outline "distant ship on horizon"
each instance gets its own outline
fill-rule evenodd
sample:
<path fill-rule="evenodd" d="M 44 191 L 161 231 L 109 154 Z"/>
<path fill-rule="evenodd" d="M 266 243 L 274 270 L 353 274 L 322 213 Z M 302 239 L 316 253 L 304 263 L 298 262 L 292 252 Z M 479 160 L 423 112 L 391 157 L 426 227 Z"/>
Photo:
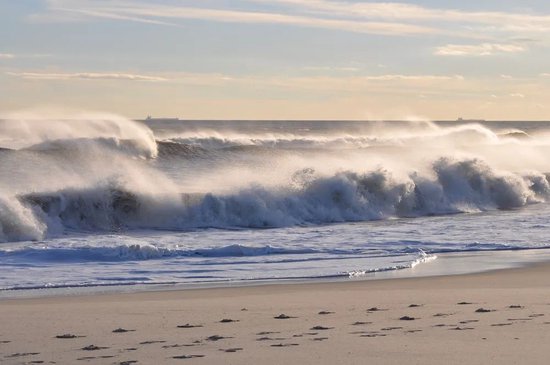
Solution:
<path fill-rule="evenodd" d="M 153 117 L 150 115 L 149 115 L 143 120 L 148 121 L 180 121 L 180 119 L 179 118 L 169 117 L 163 117 L 161 118 Z"/>
<path fill-rule="evenodd" d="M 458 122 L 484 122 L 487 120 L 481 119 L 465 119 L 461 117 L 460 117 L 455 120 Z"/>

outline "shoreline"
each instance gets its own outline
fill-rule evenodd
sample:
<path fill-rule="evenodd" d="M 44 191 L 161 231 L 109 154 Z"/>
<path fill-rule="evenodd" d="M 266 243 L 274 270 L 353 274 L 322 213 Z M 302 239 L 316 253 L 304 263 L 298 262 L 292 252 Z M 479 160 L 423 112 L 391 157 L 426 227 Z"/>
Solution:
<path fill-rule="evenodd" d="M 388 280 L 360 280 L 343 283 L 318 283 L 212 288 L 92 295 L 0 300 L 3 327 L 0 331 L 0 360 L 7 364 L 29 363 L 33 361 L 55 362 L 59 364 L 80 363 L 108 364 L 149 363 L 181 363 L 208 364 L 227 363 L 254 364 L 261 362 L 267 365 L 288 363 L 315 364 L 413 363 L 434 364 L 448 363 L 453 364 L 516 363 L 545 364 L 547 360 L 546 344 L 550 338 L 550 262 L 546 261 L 523 267 L 460 275 L 399 278 Z"/>
<path fill-rule="evenodd" d="M 314 278 L 296 278 L 231 281 L 200 282 L 194 283 L 141 283 L 128 285 L 120 284 L 81 286 L 71 286 L 55 288 L 38 288 L 6 289 L 0 290 L 0 301 L 37 298 L 108 295 L 155 292 L 219 289 L 227 288 L 232 289 L 255 287 L 289 285 L 343 284 L 365 281 L 389 280 L 470 275 L 532 266 L 544 262 L 550 262 L 550 248 L 535 248 L 537 249 L 459 252 L 436 254 L 436 259 L 427 261 L 410 268 L 382 271 L 370 272 L 355 277 L 349 276 L 341 276 Z"/>

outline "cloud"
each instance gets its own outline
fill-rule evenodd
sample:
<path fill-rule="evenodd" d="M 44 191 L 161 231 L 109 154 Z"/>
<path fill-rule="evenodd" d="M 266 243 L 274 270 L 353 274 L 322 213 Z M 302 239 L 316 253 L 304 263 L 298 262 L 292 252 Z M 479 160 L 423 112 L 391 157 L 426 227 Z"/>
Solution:
<path fill-rule="evenodd" d="M 515 98 L 519 98 L 524 99 L 526 96 L 524 94 L 520 93 L 512 93 L 510 94 L 509 95 L 509 96 Z"/>
<path fill-rule="evenodd" d="M 526 51 L 526 48 L 522 46 L 514 44 L 485 43 L 482 44 L 474 45 L 464 45 L 450 44 L 436 48 L 435 54 L 441 56 L 487 56 L 506 53 L 517 53 Z"/>
<path fill-rule="evenodd" d="M 77 22 L 89 20 L 93 18 L 102 18 L 106 19 L 137 22 L 151 24 L 171 26 L 178 26 L 174 23 L 145 18 L 127 15 L 107 10 L 101 10 L 75 8 L 68 7 L 68 8 L 55 7 L 51 9 L 55 12 L 44 14 L 33 14 L 28 17 L 29 20 L 36 22 L 44 22 L 48 23 L 63 22 Z"/>
<path fill-rule="evenodd" d="M 170 0 L 147 1 L 143 0 L 46 0 L 45 11 L 28 16 L 29 20 L 35 22 L 76 22 L 101 20 L 135 22 L 174 27 L 184 27 L 187 20 L 198 20 L 214 22 L 244 24 L 272 24 L 282 26 L 323 29 L 347 32 L 393 36 L 410 36 L 437 35 L 441 37 L 450 36 L 468 39 L 477 39 L 492 44 L 499 44 L 503 39 L 516 44 L 525 43 L 518 40 L 541 41 L 550 33 L 550 14 L 525 10 L 521 12 L 463 10 L 450 8 L 442 8 L 399 2 L 377 1 L 361 2 L 346 0 L 245 0 L 236 1 Z"/>
<path fill-rule="evenodd" d="M 49 54 L 20 54 L 4 53 L 0 53 L 0 59 L 29 59 L 44 58 L 48 58 L 53 56 Z"/>
<path fill-rule="evenodd" d="M 463 88 L 466 79 L 460 75 L 405 75 L 397 74 L 361 75 L 354 73 L 353 75 L 347 74 L 312 76 L 290 76 L 280 75 L 268 76 L 242 75 L 229 77 L 217 74 L 197 74 L 173 75 L 172 82 L 188 86 L 197 85 L 206 85 L 216 88 L 220 87 L 225 88 L 229 91 L 240 90 L 247 90 L 255 95 L 259 89 L 269 94 L 270 91 L 283 90 L 290 93 L 299 93 L 306 92 L 310 95 L 322 95 L 328 93 L 340 92 L 346 94 L 382 93 L 395 94 L 415 94 L 422 93 L 429 94 L 459 88 Z"/>
<path fill-rule="evenodd" d="M 360 71 L 360 68 L 354 67 L 350 67 L 338 66 L 340 67 L 332 66 L 306 66 L 302 68 L 302 70 L 309 71 L 325 71 L 329 72 L 333 71 L 338 72 L 356 72 Z"/>
<path fill-rule="evenodd" d="M 383 21 L 368 21 L 343 18 L 323 17 L 292 13 L 266 12 L 255 9 L 251 10 L 236 10 L 224 8 L 205 8 L 203 2 L 198 2 L 201 6 L 191 6 L 154 4 L 137 1 L 132 2 L 116 0 L 106 1 L 74 0 L 48 0 L 48 12 L 29 16 L 30 21 L 52 22 L 65 20 L 70 21 L 77 21 L 97 19 L 121 20 L 165 25 L 178 26 L 176 20 L 200 20 L 233 23 L 264 24 L 275 24 L 336 30 L 352 32 L 388 35 L 404 35 L 434 33 L 436 29 L 422 25 Z"/>
<path fill-rule="evenodd" d="M 352 17 L 407 21 L 441 21 L 445 22 L 490 24 L 503 29 L 530 29 L 539 32 L 547 31 L 550 27 L 550 15 L 545 15 L 525 13 L 514 13 L 498 11 L 469 11 L 453 9 L 431 8 L 413 4 L 394 2 L 362 2 L 319 0 L 250 0 L 259 3 L 270 3 L 290 6 L 295 9 L 307 9 L 314 12 Z"/>
<path fill-rule="evenodd" d="M 438 8 L 400 2 L 365 2 L 334 0 L 273 0 L 219 1 L 185 0 L 176 1 L 160 0 L 155 2 L 140 0 L 133 1 L 123 0 L 46 0 L 47 7 L 44 12 L 31 15 L 29 19 L 36 22 L 89 21 L 100 19 L 115 21 L 128 21 L 170 26 L 182 26 L 184 20 L 199 20 L 232 23 L 271 24 L 326 29 L 359 33 L 386 35 L 412 35 L 435 34 L 490 41 L 495 42 L 496 39 L 526 39 L 537 40 L 550 32 L 550 15 L 530 12 L 478 11 Z"/>
<path fill-rule="evenodd" d="M 540 76 L 543 77 L 550 77 L 550 73 L 541 73 Z"/>
<path fill-rule="evenodd" d="M 410 75 L 390 74 L 385 75 L 373 76 L 367 76 L 363 79 L 374 81 L 397 81 L 401 80 L 402 81 L 434 81 L 457 80 L 462 80 L 465 78 L 461 75 L 453 75 L 449 76 L 445 75 L 441 76 L 442 75 Z"/>
<path fill-rule="evenodd" d="M 449 85 L 453 82 L 462 82 L 465 78 L 461 75 L 410 75 L 396 74 L 362 75 L 330 76 L 288 76 L 280 75 L 268 76 L 246 75 L 232 75 L 217 73 L 173 73 L 156 76 L 124 73 L 104 72 L 57 73 L 47 72 L 6 72 L 7 75 L 28 80 L 48 81 L 99 80 L 162 82 L 191 86 L 201 86 L 217 88 L 222 87 L 232 87 L 236 86 L 271 89 L 276 88 L 282 88 L 292 90 L 306 89 L 314 91 L 329 90 L 343 90 L 348 91 L 372 89 L 372 88 L 401 87 L 409 86 L 413 88 L 424 86 L 445 84 Z"/>
<path fill-rule="evenodd" d="M 7 72 L 8 75 L 30 80 L 117 80 L 140 81 L 156 82 L 167 81 L 167 79 L 162 77 L 123 73 L 98 73 L 92 72 L 70 73 L 57 73 L 35 72 Z"/>

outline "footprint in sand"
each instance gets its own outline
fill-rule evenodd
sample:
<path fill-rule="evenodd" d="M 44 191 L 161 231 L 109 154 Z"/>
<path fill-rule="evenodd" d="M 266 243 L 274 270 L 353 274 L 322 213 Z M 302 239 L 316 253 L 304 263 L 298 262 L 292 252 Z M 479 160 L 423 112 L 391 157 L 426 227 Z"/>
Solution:
<path fill-rule="evenodd" d="M 269 337 L 261 337 L 259 338 L 258 338 L 255 340 L 260 342 L 263 341 L 270 341 L 274 340 L 273 338 Z"/>
<path fill-rule="evenodd" d="M 355 326 L 366 325 L 374 323 L 372 322 L 368 322 L 358 321 L 356 322 L 355 322 L 350 325 Z"/>
<path fill-rule="evenodd" d="M 432 316 L 434 317 L 446 317 L 454 315 L 456 313 L 437 313 Z"/>
<path fill-rule="evenodd" d="M 163 349 L 174 348 L 189 347 L 193 347 L 198 346 L 203 344 L 201 343 L 193 343 L 191 344 L 180 344 L 166 345 L 162 346 Z"/>
<path fill-rule="evenodd" d="M 396 330 L 403 329 L 403 327 L 384 327 L 386 328 L 382 328 L 381 331 L 391 331 Z"/>
<path fill-rule="evenodd" d="M 86 360 L 101 359 L 113 358 L 116 356 L 110 355 L 104 355 L 102 356 L 94 357 L 90 356 L 86 357 L 77 358 L 77 360 L 82 361 L 82 360 Z"/>
<path fill-rule="evenodd" d="M 102 347 L 94 345 L 89 345 L 82 348 L 81 349 L 81 350 L 86 351 L 94 351 L 106 349 L 109 349 L 109 347 Z"/>
<path fill-rule="evenodd" d="M 69 339 L 82 338 L 86 336 L 77 335 L 66 333 L 67 334 L 57 335 L 56 334 L 55 338 L 60 339 Z"/>
<path fill-rule="evenodd" d="M 418 318 L 407 316 L 402 316 L 404 317 L 400 317 L 399 320 L 404 321 L 412 321 L 417 319 Z"/>
<path fill-rule="evenodd" d="M 197 328 L 204 327 L 201 325 L 192 325 L 188 323 L 183 325 L 178 325 L 177 328 L 182 328 L 186 329 Z"/>
<path fill-rule="evenodd" d="M 10 355 L 6 355 L 5 358 L 13 358 L 22 357 L 38 355 L 41 354 L 38 352 L 29 352 L 25 353 L 15 353 Z"/>
<path fill-rule="evenodd" d="M 296 317 L 289 316 L 285 314 L 281 314 L 279 315 L 274 317 L 274 319 L 287 319 L 298 318 Z"/>
<path fill-rule="evenodd" d="M 371 338 L 380 337 L 384 337 L 388 336 L 386 334 L 376 333 L 366 333 L 361 335 L 358 337 Z"/>
<path fill-rule="evenodd" d="M 383 311 L 387 311 L 387 309 L 381 309 L 377 307 L 372 307 L 368 309 L 367 308 L 367 312 L 374 312 Z"/>
<path fill-rule="evenodd" d="M 232 338 L 233 337 L 228 337 L 217 335 L 213 335 L 208 337 L 204 340 L 208 341 L 215 342 L 220 340 Z"/>
<path fill-rule="evenodd" d="M 329 330 L 334 328 L 332 327 L 326 327 L 318 325 L 316 326 L 315 326 L 309 329 L 312 330 Z"/>
<path fill-rule="evenodd" d="M 299 344 L 295 343 L 278 343 L 280 344 L 275 344 L 269 345 L 272 347 L 284 347 L 299 346 Z"/>
<path fill-rule="evenodd" d="M 197 355 L 194 354 L 190 355 L 181 355 L 171 357 L 174 359 L 184 359 L 201 358 L 206 356 L 204 355 Z"/>
<path fill-rule="evenodd" d="M 143 345 L 154 344 L 161 343 L 165 343 L 168 341 L 162 340 L 148 340 L 146 341 L 141 342 L 138 344 Z"/>
<path fill-rule="evenodd" d="M 230 348 L 226 349 L 221 349 L 219 350 L 227 353 L 234 353 L 240 351 L 244 350 L 242 349 L 244 348 Z"/>

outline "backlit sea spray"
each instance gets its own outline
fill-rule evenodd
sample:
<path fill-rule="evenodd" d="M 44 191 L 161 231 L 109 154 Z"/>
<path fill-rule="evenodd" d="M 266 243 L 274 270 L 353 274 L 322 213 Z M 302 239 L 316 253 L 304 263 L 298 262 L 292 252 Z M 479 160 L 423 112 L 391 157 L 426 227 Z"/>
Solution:
<path fill-rule="evenodd" d="M 34 112 L 5 115 L 0 120 L 0 289 L 154 283 L 191 283 L 355 276 L 370 272 L 406 268 L 434 259 L 437 253 L 550 247 L 549 214 L 550 122 L 476 122 L 214 121 L 146 120 L 138 123 L 115 115 L 93 114 L 54 115 Z"/>

